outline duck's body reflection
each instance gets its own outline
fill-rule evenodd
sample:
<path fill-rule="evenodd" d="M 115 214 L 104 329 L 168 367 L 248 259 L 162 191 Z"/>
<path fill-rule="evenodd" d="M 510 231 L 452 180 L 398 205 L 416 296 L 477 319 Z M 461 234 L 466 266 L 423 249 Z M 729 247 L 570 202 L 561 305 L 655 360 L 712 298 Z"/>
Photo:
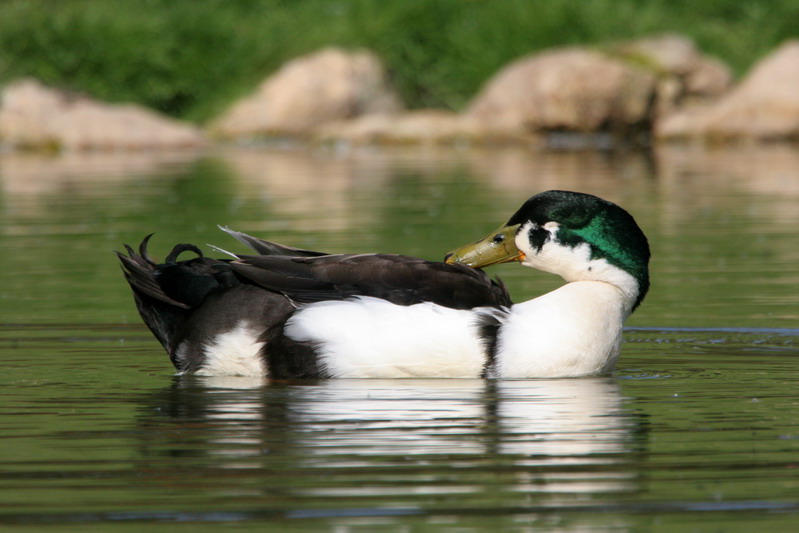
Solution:
<path fill-rule="evenodd" d="M 302 494 L 368 496 L 387 490 L 394 494 L 498 492 L 515 495 L 545 495 L 546 504 L 571 504 L 575 494 L 590 495 L 593 501 L 602 494 L 635 490 L 636 480 L 625 465 L 634 459 L 637 419 L 624 411 L 618 383 L 614 378 L 503 381 L 499 380 L 340 380 L 266 384 L 254 378 L 177 378 L 173 386 L 156 397 L 157 409 L 148 409 L 142 423 L 176 426 L 159 434 L 172 436 L 152 449 L 164 450 L 165 444 L 173 457 L 189 454 L 209 469 L 251 469 L 269 472 L 263 483 L 285 483 L 284 490 L 295 486 Z M 190 442 L 181 426 L 192 429 Z M 151 413 L 169 414 L 164 418 Z"/>

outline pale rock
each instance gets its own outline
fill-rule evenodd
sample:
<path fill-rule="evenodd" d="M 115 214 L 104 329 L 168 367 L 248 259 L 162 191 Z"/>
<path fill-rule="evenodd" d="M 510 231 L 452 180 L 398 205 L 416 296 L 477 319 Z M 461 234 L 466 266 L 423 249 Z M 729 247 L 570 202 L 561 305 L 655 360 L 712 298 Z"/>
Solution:
<path fill-rule="evenodd" d="M 684 36 L 673 34 L 667 34 L 618 44 L 612 47 L 613 52 L 627 61 L 639 64 L 650 69 L 658 75 L 656 94 L 656 107 L 653 119 L 657 120 L 685 106 L 704 103 L 718 98 L 730 89 L 732 82 L 732 76 L 729 68 L 717 59 L 702 54 L 697 48 L 692 40 Z"/>
<path fill-rule="evenodd" d="M 336 48 L 328 48 L 313 54 L 290 61 L 263 82 L 254 94 L 236 103 L 221 117 L 210 125 L 211 134 L 224 138 L 242 138 L 264 136 L 306 136 L 316 127 L 327 122 L 355 117 L 363 114 L 397 112 L 403 107 L 399 98 L 390 86 L 385 68 L 376 56 L 366 51 L 347 52 Z"/>
<path fill-rule="evenodd" d="M 204 144 L 204 138 L 198 129 L 163 116 L 140 106 L 128 104 L 124 105 L 109 104 L 94 100 L 86 96 L 48 87 L 35 80 L 25 79 L 7 85 L 0 96 L 0 143 L 17 148 L 79 150 L 116 150 L 197 147 Z"/>
<path fill-rule="evenodd" d="M 791 40 L 786 42 L 756 65 L 740 84 L 716 102 L 705 106 L 685 110 L 668 117 L 656 125 L 655 134 L 662 139 L 701 139 L 714 142 L 737 141 L 741 140 L 760 141 L 799 139 L 799 40 Z"/>
<path fill-rule="evenodd" d="M 605 130 L 621 132 L 648 120 L 656 78 L 653 73 L 595 51 L 577 48 L 563 48 L 524 57 L 511 63 L 499 71 L 484 87 L 468 106 L 466 116 L 484 123 L 513 130 L 521 127 L 531 131 L 560 131 L 593 132 Z"/>

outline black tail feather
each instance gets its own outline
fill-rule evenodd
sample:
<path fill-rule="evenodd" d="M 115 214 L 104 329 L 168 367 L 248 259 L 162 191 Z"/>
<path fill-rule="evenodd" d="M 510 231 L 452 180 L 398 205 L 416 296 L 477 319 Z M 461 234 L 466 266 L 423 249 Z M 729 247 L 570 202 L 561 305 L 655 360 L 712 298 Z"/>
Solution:
<path fill-rule="evenodd" d="M 134 292 L 147 296 L 162 303 L 187 310 L 189 306 L 168 296 L 156 281 L 157 264 L 150 258 L 147 252 L 147 243 L 152 234 L 146 237 L 140 245 L 138 255 L 128 244 L 124 245 L 128 255 L 116 251 L 121 264 L 124 275 Z"/>
<path fill-rule="evenodd" d="M 158 266 L 147 253 L 147 244 L 152 234 L 146 237 L 141 243 L 137 254 L 129 245 L 124 245 L 127 255 L 117 251 L 123 273 L 133 292 L 136 307 L 145 324 L 174 360 L 177 333 L 191 312 L 189 306 L 168 296 L 159 285 L 156 279 L 156 275 Z"/>
<path fill-rule="evenodd" d="M 211 294 L 240 285 L 227 260 L 206 258 L 197 246 L 190 244 L 179 244 L 173 247 L 164 263 L 156 263 L 148 254 L 147 247 L 151 234 L 144 238 L 136 253 L 130 245 L 123 245 L 127 254 L 116 251 L 125 277 L 133 292 L 137 308 L 144 322 L 174 359 L 182 329 L 196 309 L 200 307 Z M 193 252 L 199 257 L 178 261 L 179 256 L 185 252 Z"/>
<path fill-rule="evenodd" d="M 143 239 L 139 246 L 139 253 L 142 258 L 148 263 L 154 266 L 156 263 L 150 257 L 147 250 L 147 246 L 154 233 L 150 233 Z M 129 246 L 125 245 L 128 250 L 130 250 Z"/>
<path fill-rule="evenodd" d="M 174 246 L 172 250 L 165 260 L 166 264 L 173 264 L 177 263 L 177 259 L 183 252 L 190 251 L 195 253 L 200 257 L 198 258 L 203 258 L 204 256 L 202 252 L 197 246 L 190 244 L 179 244 Z"/>

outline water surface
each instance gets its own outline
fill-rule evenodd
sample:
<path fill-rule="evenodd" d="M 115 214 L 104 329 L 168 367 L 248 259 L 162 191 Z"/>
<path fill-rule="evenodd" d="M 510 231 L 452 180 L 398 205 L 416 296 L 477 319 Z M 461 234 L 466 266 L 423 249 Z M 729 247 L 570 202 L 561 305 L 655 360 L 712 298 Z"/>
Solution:
<path fill-rule="evenodd" d="M 538 153 L 525 150 L 227 150 L 202 154 L 56 156 L 0 155 L 0 368 L 0 524 L 17 527 L 53 525 L 79 530 L 137 529 L 147 523 L 195 529 L 256 525 L 283 529 L 525 531 L 717 531 L 788 530 L 799 517 L 799 400 L 797 396 L 798 284 L 799 153 L 785 147 L 718 152 L 669 149 L 652 154 Z M 221 224 L 291 245 L 334 252 L 387 251 L 434 258 L 497 227 L 531 194 L 553 188 L 580 190 L 616 201 L 632 212 L 649 237 L 653 252 L 651 293 L 630 321 L 617 373 L 601 378 L 554 380 L 349 380 L 264 383 L 242 378 L 215 379 L 173 376 L 166 356 L 140 322 L 112 252 L 155 231 L 151 250 L 162 257 L 176 242 L 212 243 L 238 252 L 242 249 L 214 226 Z M 496 267 L 517 302 L 558 286 L 557 278 L 513 265 Z"/>

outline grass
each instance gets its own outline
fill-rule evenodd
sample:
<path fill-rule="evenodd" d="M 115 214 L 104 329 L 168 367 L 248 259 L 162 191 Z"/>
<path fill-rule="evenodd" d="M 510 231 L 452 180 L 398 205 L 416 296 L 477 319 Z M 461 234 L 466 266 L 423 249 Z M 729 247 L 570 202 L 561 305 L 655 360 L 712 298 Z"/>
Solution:
<path fill-rule="evenodd" d="M 460 109 L 492 74 L 514 58 L 545 48 L 566 45 L 596 45 L 665 32 L 678 32 L 692 37 L 703 51 L 720 58 L 739 76 L 782 41 L 797 35 L 795 20 L 799 20 L 799 0 L 560 0 L 39 0 L 5 0 L 0 3 L 0 84 L 27 75 L 56 86 L 82 91 L 103 100 L 139 102 L 176 117 L 201 122 L 213 117 L 237 98 L 251 91 L 265 76 L 290 59 L 328 45 L 372 49 L 388 64 L 394 83 L 409 106 Z"/>

